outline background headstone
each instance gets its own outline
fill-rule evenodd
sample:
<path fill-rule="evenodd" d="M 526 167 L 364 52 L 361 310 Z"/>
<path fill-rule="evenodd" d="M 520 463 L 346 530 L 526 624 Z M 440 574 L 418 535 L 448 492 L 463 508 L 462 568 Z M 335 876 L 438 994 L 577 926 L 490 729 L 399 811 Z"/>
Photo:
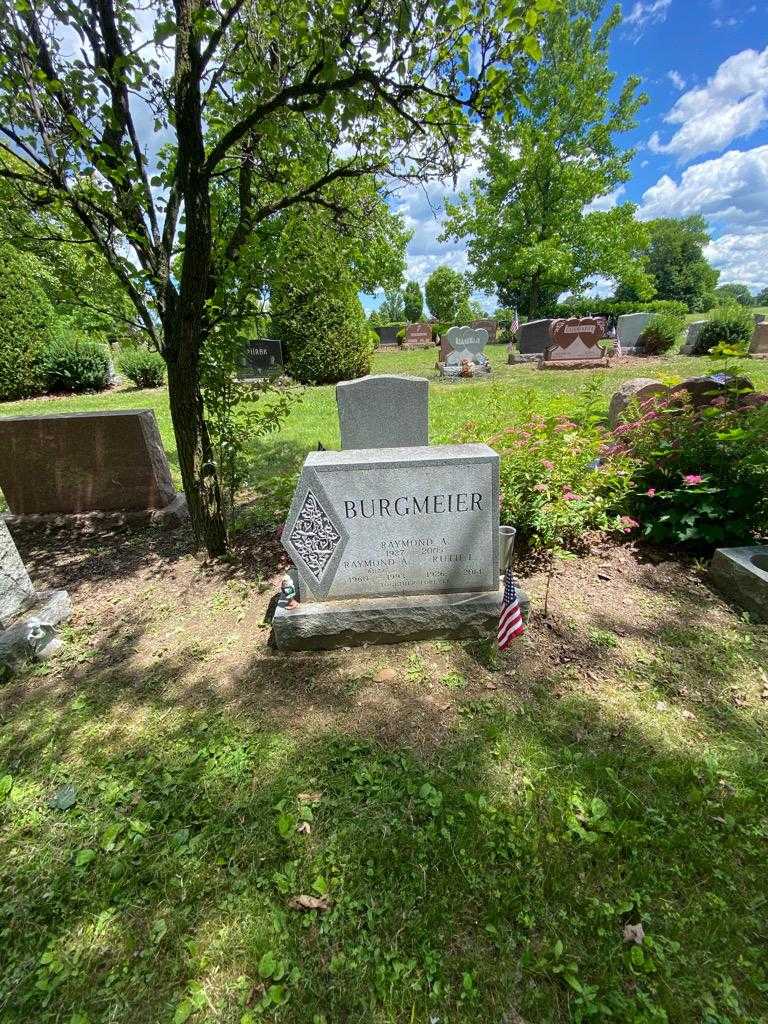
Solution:
<path fill-rule="evenodd" d="M 405 345 L 415 347 L 428 347 L 433 343 L 432 325 L 424 322 L 407 325 L 405 337 Z"/>
<path fill-rule="evenodd" d="M 759 324 L 765 322 L 766 322 L 766 314 L 760 313 L 754 313 L 754 318 L 755 324 Z"/>
<path fill-rule="evenodd" d="M 240 378 L 246 380 L 262 379 L 281 375 L 284 370 L 284 366 L 281 341 L 275 339 L 258 339 L 247 342 L 244 348 L 242 364 L 239 374 Z"/>
<path fill-rule="evenodd" d="M 689 394 L 691 402 L 695 408 L 708 404 L 715 398 L 726 391 L 750 392 L 754 390 L 754 386 L 748 378 L 742 376 L 734 377 L 724 373 L 717 373 L 710 375 L 694 376 L 670 388 L 670 396 Z"/>
<path fill-rule="evenodd" d="M 441 352 L 443 340 L 446 346 L 446 354 L 444 362 L 449 365 L 458 365 L 464 358 L 476 363 L 482 363 L 486 361 L 484 350 L 489 338 L 488 331 L 483 328 L 464 327 L 454 326 L 449 329 L 441 339 Z"/>
<path fill-rule="evenodd" d="M 0 486 L 13 515 L 28 515 L 52 513 L 74 514 L 97 510 L 106 512 L 163 509 L 175 502 L 176 493 L 153 411 L 148 409 L 30 416 L 0 417 Z"/>
<path fill-rule="evenodd" d="M 755 326 L 749 349 L 750 354 L 760 356 L 768 356 L 768 322 L 759 322 Z"/>
<path fill-rule="evenodd" d="M 700 320 L 690 323 L 687 328 L 685 341 L 681 349 L 681 354 L 690 355 L 694 353 L 697 340 L 703 326 L 709 321 L 705 320 Z"/>
<path fill-rule="evenodd" d="M 536 354 L 543 355 L 550 342 L 549 329 L 552 319 L 542 319 L 521 324 L 518 333 L 518 350 L 520 354 Z"/>
<path fill-rule="evenodd" d="M 489 318 L 483 318 L 471 322 L 470 327 L 484 329 L 488 332 L 488 343 L 493 344 L 496 342 L 498 327 L 498 323 L 495 319 Z"/>
<path fill-rule="evenodd" d="M 428 445 L 428 380 L 413 376 L 375 375 L 337 384 L 336 391 L 342 450 Z"/>
<path fill-rule="evenodd" d="M 398 343 L 397 335 L 400 328 L 396 326 L 380 326 L 374 328 L 379 338 L 379 343 L 381 347 L 392 346 L 396 346 Z"/>
<path fill-rule="evenodd" d="M 574 360 L 581 361 L 593 359 L 601 360 L 606 357 L 598 342 L 604 339 L 604 322 L 595 318 L 582 318 L 554 319 L 549 326 L 551 343 L 547 348 L 545 354 L 545 360 Z"/>
<path fill-rule="evenodd" d="M 646 312 L 639 312 L 619 316 L 617 323 L 617 337 L 623 351 L 637 348 L 640 337 L 651 319 L 651 314 Z"/>
<path fill-rule="evenodd" d="M 0 517 L 0 627 L 2 627 L 22 610 L 34 597 L 35 592 L 29 576 L 5 522 Z"/>
<path fill-rule="evenodd" d="M 346 600 L 384 595 L 398 596 L 499 591 L 499 456 L 485 445 L 458 445 L 369 451 L 315 452 L 308 455 L 282 535 L 282 543 L 299 571 L 301 600 Z"/>

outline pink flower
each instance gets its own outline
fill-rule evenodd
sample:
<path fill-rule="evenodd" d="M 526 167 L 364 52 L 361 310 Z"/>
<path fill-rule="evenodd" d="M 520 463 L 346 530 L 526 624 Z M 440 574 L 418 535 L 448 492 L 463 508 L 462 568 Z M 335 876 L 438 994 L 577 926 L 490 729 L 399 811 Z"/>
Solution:
<path fill-rule="evenodd" d="M 640 524 L 630 516 L 622 516 L 619 521 L 623 532 L 627 533 L 638 527 Z"/>
<path fill-rule="evenodd" d="M 688 474 L 683 477 L 683 481 L 684 485 L 689 486 L 695 486 L 702 483 L 704 479 L 703 476 L 696 474 Z"/>
<path fill-rule="evenodd" d="M 540 483 L 535 484 L 532 489 L 535 491 L 542 493 L 546 492 L 548 488 L 544 483 L 538 482 Z"/>
<path fill-rule="evenodd" d="M 550 471 L 554 471 L 555 467 L 554 463 L 549 460 L 545 459 L 541 461 L 544 468 Z"/>
<path fill-rule="evenodd" d="M 637 423 L 632 423 L 623 423 L 618 425 L 613 431 L 614 435 L 621 436 L 636 428 Z"/>
<path fill-rule="evenodd" d="M 657 493 L 655 488 L 652 487 L 647 490 L 646 495 L 649 497 L 654 497 Z"/>
<path fill-rule="evenodd" d="M 557 424 L 554 429 L 558 432 L 566 432 L 570 430 L 576 429 L 576 424 L 569 421 L 565 421 Z"/>
<path fill-rule="evenodd" d="M 563 500 L 570 501 L 581 500 L 581 496 L 574 494 L 568 485 L 563 488 L 563 495 L 562 493 Z"/>

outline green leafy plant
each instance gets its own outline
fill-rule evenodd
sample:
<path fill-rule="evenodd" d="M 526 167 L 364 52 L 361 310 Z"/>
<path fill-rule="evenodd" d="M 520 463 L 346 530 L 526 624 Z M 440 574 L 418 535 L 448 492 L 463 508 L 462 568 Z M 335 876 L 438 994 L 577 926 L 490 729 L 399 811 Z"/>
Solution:
<path fill-rule="evenodd" d="M 0 401 L 29 397 L 41 393 L 45 385 L 42 361 L 44 350 L 50 339 L 54 316 L 53 307 L 41 283 L 45 275 L 44 267 L 33 255 L 16 251 L 12 246 L 5 244 L 0 247 Z"/>
<path fill-rule="evenodd" d="M 80 392 L 105 390 L 110 384 L 111 369 L 108 351 L 100 344 L 71 337 L 64 337 L 51 343 L 46 349 L 41 360 L 41 366 L 46 382 L 47 390 L 54 392 Z"/>
<path fill-rule="evenodd" d="M 640 343 L 647 355 L 657 355 L 670 350 L 673 346 L 685 324 L 685 318 L 682 313 L 675 311 L 653 313 L 641 336 Z"/>
<path fill-rule="evenodd" d="M 125 349 L 120 358 L 118 366 L 121 373 L 130 380 L 139 388 L 157 388 L 163 385 L 165 378 L 165 363 L 159 353 L 142 348 Z"/>
<path fill-rule="evenodd" d="M 717 346 L 724 345 L 743 354 L 746 353 L 754 328 L 754 319 L 750 311 L 742 306 L 734 304 L 714 310 L 710 319 L 701 329 L 696 340 L 692 355 L 704 355 Z"/>
<path fill-rule="evenodd" d="M 729 394 L 715 393 L 709 403 L 697 409 L 689 399 L 678 395 L 659 401 L 634 419 L 619 425 L 613 431 L 613 442 L 603 451 L 610 459 L 619 459 L 632 475 L 632 488 L 627 492 L 624 507 L 641 525 L 643 534 L 654 541 L 708 546 L 729 543 L 745 543 L 768 532 L 768 450 L 764 444 L 768 431 L 768 395 L 741 393 L 735 388 Z"/>

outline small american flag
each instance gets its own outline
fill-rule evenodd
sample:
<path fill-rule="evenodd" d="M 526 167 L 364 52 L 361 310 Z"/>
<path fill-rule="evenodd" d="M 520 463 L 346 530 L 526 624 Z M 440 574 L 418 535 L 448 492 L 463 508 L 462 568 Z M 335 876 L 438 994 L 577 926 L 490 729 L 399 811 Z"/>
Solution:
<path fill-rule="evenodd" d="M 519 319 L 518 315 L 517 310 L 515 310 L 513 320 L 511 321 L 510 328 L 511 333 L 517 334 L 519 330 Z"/>
<path fill-rule="evenodd" d="M 507 649 L 513 639 L 523 634 L 524 627 L 520 605 L 511 569 L 507 567 L 504 578 L 504 590 L 498 632 L 498 644 L 499 650 L 503 651 Z"/>

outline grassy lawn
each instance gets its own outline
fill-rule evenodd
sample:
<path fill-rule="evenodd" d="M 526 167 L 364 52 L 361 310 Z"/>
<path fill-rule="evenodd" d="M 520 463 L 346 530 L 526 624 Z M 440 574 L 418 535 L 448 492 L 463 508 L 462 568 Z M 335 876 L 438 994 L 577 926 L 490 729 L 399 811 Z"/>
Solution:
<path fill-rule="evenodd" d="M 486 349 L 494 367 L 493 382 L 445 384 L 436 382 L 434 350 L 376 352 L 372 372 L 421 375 L 430 378 L 430 443 L 450 443 L 464 424 L 472 422 L 478 438 L 489 436 L 532 406 L 544 411 L 567 411 L 583 400 L 584 389 L 594 389 L 598 407 L 606 412 L 610 398 L 620 381 L 641 375 L 672 381 L 713 371 L 713 360 L 672 355 L 662 359 L 639 360 L 602 371 L 539 371 L 532 363 L 508 367 L 506 347 L 499 345 Z M 290 503 L 298 473 L 306 454 L 321 443 L 327 448 L 339 448 L 338 420 L 333 386 L 302 389 L 292 410 L 279 433 L 256 442 L 253 447 L 252 491 L 253 516 L 267 525 L 285 514 Z M 178 462 L 165 389 L 146 391 L 124 388 L 113 392 L 56 399 L 47 398 L 0 404 L 0 416 L 108 409 L 153 408 L 173 471 L 179 484 Z M 738 360 L 738 364 L 760 390 L 768 390 L 768 360 Z"/>

